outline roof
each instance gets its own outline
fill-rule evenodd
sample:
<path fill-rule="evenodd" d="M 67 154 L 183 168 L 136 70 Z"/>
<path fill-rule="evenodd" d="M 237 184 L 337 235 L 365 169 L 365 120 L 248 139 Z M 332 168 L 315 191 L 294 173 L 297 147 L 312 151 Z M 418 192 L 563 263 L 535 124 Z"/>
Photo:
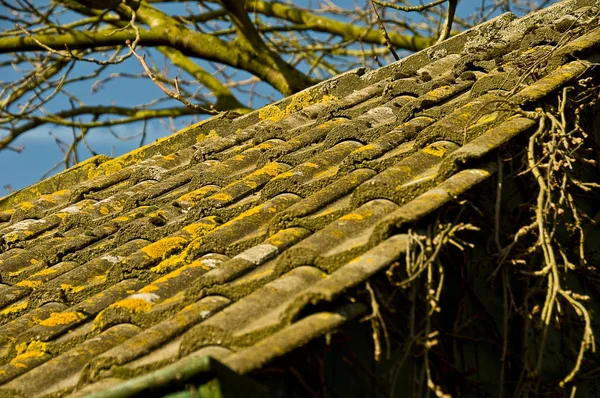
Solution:
<path fill-rule="evenodd" d="M 97 156 L 44 181 L 0 199 L 0 396 L 80 396 L 120 385 L 125 380 L 159 370 L 167 372 L 188 365 L 197 370 L 210 367 L 208 355 L 238 373 L 244 374 L 368 312 L 360 302 L 322 308 L 314 304 L 331 302 L 396 261 L 406 248 L 407 238 L 402 227 L 427 215 L 494 175 L 496 164 L 488 155 L 519 134 L 530 132 L 536 123 L 525 114 L 548 95 L 589 71 L 591 63 L 587 59 L 600 50 L 600 31 L 591 11 L 594 1 L 568 0 L 518 19 L 510 12 L 379 70 L 355 69 L 245 116 L 224 113 L 120 157 Z"/>

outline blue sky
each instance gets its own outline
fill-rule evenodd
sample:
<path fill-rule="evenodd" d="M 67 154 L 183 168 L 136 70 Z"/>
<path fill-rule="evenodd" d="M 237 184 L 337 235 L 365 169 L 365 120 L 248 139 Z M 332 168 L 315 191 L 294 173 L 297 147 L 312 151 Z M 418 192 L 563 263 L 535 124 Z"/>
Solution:
<path fill-rule="evenodd" d="M 32 184 L 39 180 L 42 176 L 62 159 L 62 154 L 55 141 L 55 136 L 66 142 L 72 142 L 72 131 L 62 126 L 44 125 L 22 136 L 13 145 L 24 145 L 24 150 L 19 153 L 8 150 L 0 151 L 0 197 L 8 193 L 4 186 L 9 185 L 14 191 Z M 151 98 L 160 98 L 166 96 L 151 83 L 138 80 L 121 80 L 116 84 L 109 83 L 100 90 L 92 94 L 90 90 L 91 83 L 79 87 L 73 92 L 89 105 L 96 104 L 130 106 L 148 101 Z M 140 136 L 128 141 L 116 140 L 106 129 L 90 131 L 87 140 L 93 151 L 111 156 L 117 156 L 136 148 L 140 142 Z M 156 121 L 148 124 L 146 144 L 170 133 L 168 125 Z M 480 4 L 480 0 L 460 0 L 457 12 L 458 17 L 470 16 Z M 141 67 L 135 59 L 130 59 L 109 69 L 109 73 L 120 71 L 130 71 L 141 72 Z M 114 131 L 123 136 L 138 136 L 142 128 L 141 123 L 116 127 Z M 0 80 L 7 82 L 19 77 L 19 72 L 7 67 L 0 69 Z M 261 90 L 273 99 L 282 97 L 266 85 Z M 350 8 L 355 3 L 350 0 L 338 0 L 332 2 L 342 7 Z M 82 145 L 79 160 L 83 160 L 92 154 Z M 252 104 L 254 108 L 264 105 L 269 100 L 259 99 Z M 174 126 L 179 129 L 192 122 L 189 118 Z M 53 173 L 61 171 L 65 168 L 61 165 Z M 64 106 L 64 102 L 55 104 L 55 106 Z M 306 0 L 300 3 L 308 4 L 311 0 Z M 0 60 L 5 60 L 7 56 L 0 56 Z M 0 15 L 4 12 L 0 5 Z M 4 135 L 4 131 L 0 131 L 0 136 Z M 4 28 L 1 23 L 0 28 Z"/>

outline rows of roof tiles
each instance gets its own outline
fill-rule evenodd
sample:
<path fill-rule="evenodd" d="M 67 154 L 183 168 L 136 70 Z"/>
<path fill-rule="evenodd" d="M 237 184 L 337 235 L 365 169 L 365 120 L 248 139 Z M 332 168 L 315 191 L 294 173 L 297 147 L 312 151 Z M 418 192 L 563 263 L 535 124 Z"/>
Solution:
<path fill-rule="evenodd" d="M 15 196 L 3 199 L 0 210 L 0 396 L 64 395 L 78 389 L 80 395 L 174 363 L 209 354 L 243 373 L 366 311 L 360 304 L 351 304 L 299 318 L 306 304 L 331 301 L 395 260 L 406 247 L 406 236 L 399 233 L 402 224 L 416 221 L 495 173 L 495 162 L 486 162 L 486 155 L 516 135 L 531 128 L 536 121 L 508 112 L 506 93 L 523 82 L 523 88 L 508 99 L 513 106 L 528 106 L 585 72 L 590 63 L 572 58 L 592 53 L 600 44 L 600 31 L 594 23 L 594 10 L 579 1 L 567 1 L 558 8 L 519 21 L 507 15 L 382 70 L 372 72 L 354 71 L 250 115 L 235 118 L 221 117 L 113 161 L 100 157 Z M 550 67 L 538 70 L 536 79 L 527 75 L 532 62 L 540 58 Z M 558 25 L 555 13 L 577 9 Z M 537 40 L 533 26 L 544 26 L 543 40 Z"/>

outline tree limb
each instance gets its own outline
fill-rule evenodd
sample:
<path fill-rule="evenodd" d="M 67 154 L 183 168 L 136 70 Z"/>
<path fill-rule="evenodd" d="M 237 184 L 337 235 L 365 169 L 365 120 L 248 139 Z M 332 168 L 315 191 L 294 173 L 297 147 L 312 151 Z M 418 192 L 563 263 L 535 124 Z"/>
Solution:
<path fill-rule="evenodd" d="M 148 46 L 165 46 L 177 49 L 184 55 L 197 57 L 217 62 L 247 71 L 259 77 L 287 96 L 301 90 L 316 82 L 290 66 L 284 67 L 280 64 L 266 63 L 256 53 L 219 39 L 209 34 L 194 32 L 167 15 L 142 3 L 137 12 L 138 19 L 150 26 L 150 30 L 139 28 L 139 45 Z M 123 45 L 127 40 L 134 41 L 137 34 L 133 28 L 114 31 L 110 36 L 103 32 L 85 32 L 73 30 L 65 34 L 54 34 L 0 38 L 0 53 L 7 53 L 23 51 L 41 51 L 39 43 L 58 51 L 70 51 L 80 49 L 92 49 L 102 47 Z"/>
<path fill-rule="evenodd" d="M 247 11 L 258 12 L 264 15 L 277 18 L 304 25 L 316 31 L 338 35 L 347 40 L 353 39 L 367 43 L 380 44 L 385 44 L 381 35 L 378 30 L 359 26 L 354 24 L 347 23 L 311 13 L 285 4 L 273 2 L 267 2 L 260 0 L 246 1 L 246 7 Z M 392 31 L 389 35 L 390 42 L 394 47 L 413 51 L 417 51 L 427 48 L 435 43 L 435 39 L 427 37 L 404 35 Z"/>

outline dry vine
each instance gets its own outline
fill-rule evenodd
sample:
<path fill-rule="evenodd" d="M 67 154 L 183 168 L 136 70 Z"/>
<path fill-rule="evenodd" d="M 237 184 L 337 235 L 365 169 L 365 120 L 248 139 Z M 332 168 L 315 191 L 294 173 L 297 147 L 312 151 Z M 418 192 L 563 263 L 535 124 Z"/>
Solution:
<path fill-rule="evenodd" d="M 587 87 L 572 100 L 568 94 L 575 88 L 566 86 L 558 97 L 556 109 L 552 109 L 548 106 L 538 110 L 538 129 L 530 138 L 527 150 L 527 173 L 531 173 L 537 185 L 537 195 L 533 223 L 522 227 L 508 246 L 500 250 L 500 266 L 507 263 L 512 256 L 513 262 L 518 255 L 508 255 L 515 243 L 530 234 L 537 235 L 533 244 L 521 251 L 527 258 L 540 252 L 543 259 L 538 269 L 520 269 L 520 273 L 534 279 L 539 279 L 545 287 L 545 298 L 543 303 L 537 303 L 527 309 L 530 317 L 537 320 L 535 327 L 542 330 L 532 363 L 523 368 L 519 387 L 522 392 L 536 392 L 543 369 L 544 358 L 549 331 L 554 322 L 557 328 L 567 317 L 565 305 L 570 306 L 583 323 L 583 331 L 575 361 L 570 371 L 560 380 L 559 387 L 564 387 L 573 381 L 581 368 L 585 352 L 595 352 L 595 343 L 590 312 L 584 303 L 590 300 L 590 296 L 572 291 L 567 284 L 567 275 L 588 269 L 584 251 L 585 239 L 583 220 L 586 216 L 578 209 L 574 196 L 575 192 L 590 192 L 597 184 L 580 181 L 576 173 L 577 164 L 594 164 L 594 160 L 587 157 L 589 150 L 585 145 L 590 139 L 581 119 L 582 105 L 577 103 L 579 97 L 598 91 L 597 87 Z M 575 237 L 577 250 L 571 250 L 558 236 L 564 227 Z M 566 109 L 570 104 L 574 123 L 567 123 L 570 118 Z M 571 389 L 574 394 L 576 386 L 572 384 Z M 504 286 L 509 282 L 503 279 Z M 532 282 L 531 286 L 540 285 Z"/>
<path fill-rule="evenodd" d="M 372 310 L 370 318 L 377 361 L 383 361 L 381 335 L 385 333 L 392 368 L 389 372 L 390 397 L 403 388 L 403 394 L 418 397 L 433 393 L 437 396 L 462 395 L 471 388 L 480 389 L 481 380 L 474 377 L 462 358 L 465 345 L 483 344 L 498 354 L 488 358 L 496 363 L 498 373 L 488 391 L 501 396 L 538 396 L 544 394 L 565 394 L 574 396 L 578 388 L 597 373 L 598 359 L 595 355 L 594 317 L 589 307 L 600 287 L 597 270 L 587 258 L 591 245 L 589 232 L 595 229 L 600 216 L 591 214 L 585 204 L 598 198 L 598 143 L 594 133 L 594 111 L 600 107 L 600 88 L 596 79 L 588 77 L 548 98 L 535 111 L 525 111 L 503 100 L 497 102 L 501 106 L 492 110 L 488 103 L 473 119 L 489 112 L 506 112 L 535 120 L 537 125 L 529 137 L 522 136 L 509 143 L 510 151 L 503 148 L 497 152 L 498 172 L 494 184 L 486 187 L 494 193 L 484 205 L 480 203 L 482 191 L 472 193 L 471 201 L 462 200 L 409 228 L 406 256 L 387 269 L 387 278 L 394 289 L 388 294 L 379 292 L 385 285 L 372 282 L 367 286 Z M 477 296 L 477 288 L 488 296 L 500 311 L 474 311 L 472 296 Z M 461 283 L 460 292 L 449 293 L 450 284 Z M 494 220 L 491 226 L 480 219 Z M 557 358 L 560 368 L 552 367 Z"/>
<path fill-rule="evenodd" d="M 439 255 L 447 245 L 452 245 L 462 251 L 467 247 L 473 247 L 472 243 L 462 239 L 459 235 L 466 231 L 476 231 L 480 230 L 475 225 L 460 221 L 466 202 L 459 202 L 462 207 L 457 216 L 451 221 L 441 220 L 441 212 L 434 223 L 428 226 L 424 234 L 417 233 L 410 228 L 408 232 L 409 239 L 406 252 L 404 270 L 399 269 L 400 263 L 396 263 L 390 267 L 386 273 L 390 281 L 399 288 L 408 292 L 411 303 L 408 326 L 409 330 L 402 356 L 397 362 L 392 377 L 392 389 L 391 396 L 395 396 L 394 392 L 395 380 L 402 369 L 411 351 L 418 350 L 423 364 L 415 379 L 414 385 L 416 390 L 415 396 L 422 396 L 424 392 L 420 389 L 425 386 L 438 397 L 450 397 L 443 387 L 433 380 L 429 356 L 431 349 L 440 343 L 439 338 L 440 331 L 433 326 L 433 317 L 442 310 L 440 299 L 444 287 L 445 271 Z M 398 274 L 406 276 L 398 280 Z M 418 312 L 423 314 L 420 319 Z"/>

